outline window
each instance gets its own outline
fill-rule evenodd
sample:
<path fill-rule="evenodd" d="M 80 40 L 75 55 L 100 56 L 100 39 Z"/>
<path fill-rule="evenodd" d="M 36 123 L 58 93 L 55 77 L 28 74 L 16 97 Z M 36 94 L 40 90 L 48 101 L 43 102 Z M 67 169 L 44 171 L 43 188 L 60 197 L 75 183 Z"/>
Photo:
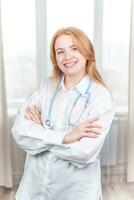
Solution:
<path fill-rule="evenodd" d="M 103 52 L 102 56 L 103 58 L 103 71 L 104 77 L 106 81 L 111 89 L 117 106 L 117 111 L 120 112 L 124 112 L 126 113 L 128 109 L 128 84 L 129 62 L 129 49 L 130 27 L 130 22 L 131 4 L 131 0 L 126 1 L 118 0 L 119 1 L 113 0 L 111 1 L 103 0 Z"/>
<path fill-rule="evenodd" d="M 60 0 L 52 1 L 54 0 L 45 0 L 35 1 L 31 0 L 27 1 L 25 0 L 21 1 L 15 0 L 2 0 L 2 20 L 3 30 L 4 52 L 5 62 L 8 104 L 9 110 L 16 109 L 33 88 L 37 83 L 39 77 L 43 79 L 51 74 L 52 69 L 49 52 L 51 38 L 56 30 L 62 27 L 73 26 L 78 27 L 86 33 L 95 46 L 95 51 L 97 55 L 97 68 L 101 71 L 108 86 L 111 90 L 119 112 L 127 112 L 128 104 L 128 82 L 129 60 L 129 33 L 131 0 L 126 1 L 116 0 L 109 1 L 105 0 L 101 1 L 93 0 L 70 0 L 66 1 Z M 37 59 L 38 61 L 38 70 L 37 67 Z"/>
<path fill-rule="evenodd" d="M 72 26 L 78 27 L 83 30 L 87 34 L 91 41 L 93 40 L 94 17 L 94 1 L 92 0 L 78 0 L 80 1 L 74 0 L 66 0 L 68 1 L 58 0 L 55 1 L 51 0 L 47 0 L 47 46 L 47 66 L 51 66 L 49 53 L 50 42 L 53 35 L 58 29 L 63 27 Z M 51 72 L 52 71 L 50 69 L 49 73 L 50 74 Z M 48 67 L 51 69 L 53 68 Z"/>

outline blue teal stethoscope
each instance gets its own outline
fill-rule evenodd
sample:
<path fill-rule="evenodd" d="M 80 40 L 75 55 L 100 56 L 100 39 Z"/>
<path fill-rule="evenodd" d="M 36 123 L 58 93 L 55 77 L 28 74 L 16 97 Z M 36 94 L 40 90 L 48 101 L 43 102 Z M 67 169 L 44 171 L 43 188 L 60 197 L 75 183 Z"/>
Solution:
<path fill-rule="evenodd" d="M 70 113 L 68 119 L 69 125 L 75 125 L 80 119 L 87 106 L 88 102 L 89 103 L 91 92 L 91 88 L 92 84 L 91 79 L 89 79 L 89 83 L 87 88 L 85 94 L 81 94 L 81 93 L 77 96 L 74 102 L 70 111 Z M 57 91 L 62 80 L 63 75 L 62 77 L 61 75 L 61 78 L 60 78 L 54 91 L 51 99 L 49 108 L 47 117 L 45 121 L 45 128 L 49 129 L 53 129 L 54 125 L 54 124 L 51 118 L 52 110 L 54 102 L 57 92 Z M 76 121 L 72 123 L 71 120 L 71 115 L 73 111 L 74 108 L 81 97 L 87 98 L 86 99 L 85 104 L 82 111 L 80 113 L 77 119 L 78 120 L 74 120 Z"/>

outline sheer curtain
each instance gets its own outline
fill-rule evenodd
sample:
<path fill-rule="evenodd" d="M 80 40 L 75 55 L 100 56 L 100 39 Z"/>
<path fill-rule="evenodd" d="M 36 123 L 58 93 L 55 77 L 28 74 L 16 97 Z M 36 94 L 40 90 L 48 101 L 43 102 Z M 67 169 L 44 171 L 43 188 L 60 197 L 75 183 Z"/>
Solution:
<path fill-rule="evenodd" d="M 0 101 L 0 186 L 11 187 L 12 187 L 13 183 L 12 182 L 12 176 L 11 159 L 10 148 L 9 131 L 8 120 L 7 113 L 7 109 L 6 100 L 7 102 L 6 95 L 5 76 L 4 64 L 3 53 L 2 37 L 1 18 L 1 14 L 0 17 L 0 98 L 1 96 Z M 0 2 L 0 12 L 1 10 L 1 0 Z"/>
<path fill-rule="evenodd" d="M 0 178 L 0 186 L 12 187 L 12 181 L 15 186 L 19 183 L 23 170 L 25 157 L 25 153 L 19 148 L 14 141 L 10 132 L 11 127 L 16 113 L 26 97 L 37 86 L 38 82 L 37 70 L 36 37 L 36 16 L 35 1 L 31 0 L 27 1 L 27 0 L 20 1 L 16 0 L 1 0 L 2 27 L 3 43 L 4 61 L 4 66 L 1 62 L 0 69 L 0 90 L 2 97 L 0 102 L 1 122 L 0 150 L 0 172 L 1 178 L 3 177 L 3 184 Z M 6 122 L 8 119 L 9 125 L 9 130 L 6 130 L 8 126 Z M 10 159 L 12 162 L 12 170 L 10 169 L 11 165 Z M 5 83 L 6 85 L 6 98 L 5 95 Z M 9 168 L 10 170 L 11 173 L 9 173 Z M 6 178 L 7 180 L 8 183 L 6 183 Z M 8 146 L 10 142 L 10 147 Z M 0 53 L 2 53 L 1 49 Z M 5 178 L 5 184 L 4 182 Z"/>
<path fill-rule="evenodd" d="M 127 172 L 127 180 L 130 182 L 134 182 L 134 172 L 133 167 L 134 169 L 134 155 L 133 157 L 134 151 L 134 3 L 132 0 L 131 13 L 131 21 L 130 38 L 130 60 L 129 65 L 130 63 L 129 72 L 129 106 L 129 124 L 128 131 L 129 129 L 128 146 L 128 155 Z"/>
<path fill-rule="evenodd" d="M 116 107 L 116 115 L 113 123 L 111 128 L 109 136 L 108 136 L 104 147 L 102 151 L 106 157 L 110 160 L 110 163 L 105 163 L 104 161 L 104 166 L 102 166 L 103 183 L 108 183 L 127 182 L 127 157 L 128 157 L 127 153 L 128 143 L 127 144 L 128 136 L 128 100 L 129 92 L 128 88 L 129 80 L 129 51 L 130 29 L 131 5 L 131 0 L 125 1 L 118 0 L 120 1 L 113 0 L 111 1 L 103 0 L 103 26 L 102 30 L 103 34 L 102 41 L 102 68 L 101 68 L 103 76 L 107 84 L 112 92 Z"/>

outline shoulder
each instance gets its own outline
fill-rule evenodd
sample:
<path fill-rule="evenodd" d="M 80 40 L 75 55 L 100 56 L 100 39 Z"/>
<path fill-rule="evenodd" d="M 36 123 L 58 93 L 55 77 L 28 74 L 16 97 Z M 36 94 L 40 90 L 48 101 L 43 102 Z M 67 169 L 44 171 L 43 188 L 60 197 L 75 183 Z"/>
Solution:
<path fill-rule="evenodd" d="M 112 96 L 112 92 L 106 87 L 102 85 L 97 83 L 93 83 L 93 90 L 92 94 L 93 92 L 92 97 L 93 101 L 94 101 L 99 113 L 102 113 L 107 111 L 114 110 L 115 108 L 114 101 Z"/>
<path fill-rule="evenodd" d="M 41 93 L 50 89 L 52 89 L 53 85 L 52 87 L 52 82 L 50 77 L 47 78 L 39 83 L 35 89 L 34 90 L 35 93 Z"/>
<path fill-rule="evenodd" d="M 113 101 L 113 98 L 112 93 L 109 88 L 106 88 L 108 87 L 101 85 L 103 84 L 100 84 L 93 82 L 93 91 L 92 89 L 93 93 L 93 97 L 97 97 L 95 98 L 100 100 L 101 99 L 109 101 Z"/>

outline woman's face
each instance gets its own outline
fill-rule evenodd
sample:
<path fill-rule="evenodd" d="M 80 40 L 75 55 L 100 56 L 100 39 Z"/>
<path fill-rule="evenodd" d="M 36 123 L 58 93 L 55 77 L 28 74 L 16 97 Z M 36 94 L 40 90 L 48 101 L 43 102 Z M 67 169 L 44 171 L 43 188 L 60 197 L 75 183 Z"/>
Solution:
<path fill-rule="evenodd" d="M 86 60 L 86 58 L 81 54 L 77 48 L 73 39 L 72 36 L 68 35 L 62 35 L 57 38 L 55 42 L 55 52 L 57 64 L 59 68 L 64 74 L 68 76 L 75 75 L 79 75 L 85 74 Z"/>

